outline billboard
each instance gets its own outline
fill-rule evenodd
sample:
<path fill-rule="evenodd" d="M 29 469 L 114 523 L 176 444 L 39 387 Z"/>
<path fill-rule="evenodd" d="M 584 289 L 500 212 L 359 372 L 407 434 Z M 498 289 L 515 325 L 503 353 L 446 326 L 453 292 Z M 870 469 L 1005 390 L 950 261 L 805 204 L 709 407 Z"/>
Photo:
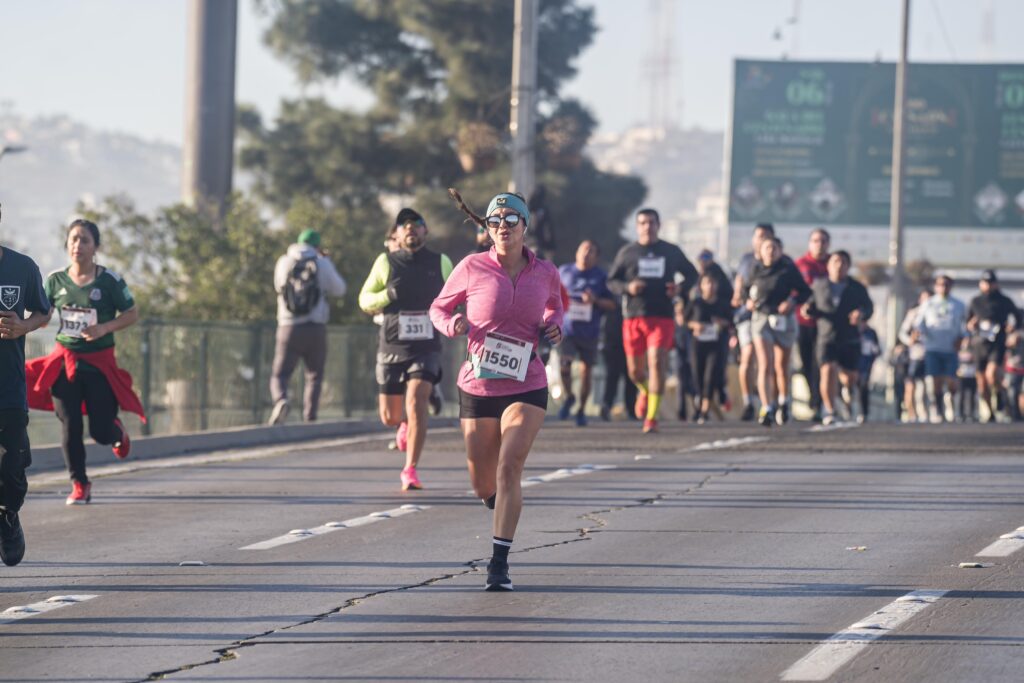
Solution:
<path fill-rule="evenodd" d="M 878 63 L 818 63 L 737 60 L 735 66 L 731 143 L 727 247 L 732 261 L 748 247 L 751 225 L 763 221 L 775 223 L 783 237 L 800 241 L 787 247 L 794 253 L 802 248 L 809 227 L 823 225 L 832 231 L 834 246 L 848 248 L 858 259 L 887 260 L 895 64 Z M 925 258 L 945 267 L 1024 266 L 1024 65 L 911 64 L 908 69 L 908 86 L 904 202 L 906 259 Z"/>

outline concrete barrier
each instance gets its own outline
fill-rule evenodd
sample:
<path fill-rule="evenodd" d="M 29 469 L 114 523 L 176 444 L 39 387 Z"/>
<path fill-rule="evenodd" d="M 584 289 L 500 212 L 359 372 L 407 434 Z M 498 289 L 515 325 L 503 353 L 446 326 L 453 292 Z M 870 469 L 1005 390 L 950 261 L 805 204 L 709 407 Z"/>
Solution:
<path fill-rule="evenodd" d="M 374 419 L 360 419 L 270 426 L 251 426 L 215 431 L 133 438 L 131 455 L 128 460 L 155 459 L 198 453 L 245 448 L 270 446 L 278 444 L 335 438 L 360 434 L 394 431 Z M 29 474 L 62 469 L 65 467 L 60 445 L 49 445 L 32 449 L 32 465 Z M 117 462 L 110 447 L 90 443 L 86 445 L 88 463 L 95 466 Z M 458 425 L 457 418 L 431 418 L 431 427 L 449 427 Z"/>

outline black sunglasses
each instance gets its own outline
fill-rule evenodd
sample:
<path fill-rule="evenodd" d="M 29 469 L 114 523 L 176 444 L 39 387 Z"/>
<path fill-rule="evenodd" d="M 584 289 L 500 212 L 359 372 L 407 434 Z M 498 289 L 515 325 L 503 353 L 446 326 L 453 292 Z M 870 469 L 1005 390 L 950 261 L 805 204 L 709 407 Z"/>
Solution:
<path fill-rule="evenodd" d="M 517 226 L 521 220 L 521 216 L 517 214 L 514 213 L 503 216 L 488 216 L 486 219 L 487 226 L 491 228 L 498 228 L 501 224 L 503 220 L 508 226 L 513 227 Z"/>

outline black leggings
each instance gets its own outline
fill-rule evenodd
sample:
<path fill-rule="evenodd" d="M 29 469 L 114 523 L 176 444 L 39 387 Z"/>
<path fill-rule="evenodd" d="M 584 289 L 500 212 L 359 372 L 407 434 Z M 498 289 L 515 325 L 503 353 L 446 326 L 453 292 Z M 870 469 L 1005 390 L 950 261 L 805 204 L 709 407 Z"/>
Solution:
<path fill-rule="evenodd" d="M 620 380 L 624 383 L 624 403 L 627 416 L 633 414 L 638 391 L 636 387 L 628 377 L 626 356 L 621 341 L 615 342 L 607 342 L 602 352 L 606 371 L 603 400 L 602 405 L 610 410 L 616 402 Z"/>
<path fill-rule="evenodd" d="M 121 440 L 124 434 L 114 421 L 118 414 L 118 403 L 113 391 L 104 375 L 98 370 L 79 361 L 75 382 L 70 382 L 63 370 L 51 390 L 56 414 L 62 423 L 62 449 L 71 480 L 84 484 L 89 482 L 86 472 L 86 452 L 84 442 L 84 424 L 81 406 L 84 402 L 89 418 L 89 434 L 96 442 L 103 445 L 110 445 Z"/>
<path fill-rule="evenodd" d="M 696 341 L 696 377 L 700 398 L 710 400 L 715 393 L 721 394 L 725 357 L 722 352 L 723 348 L 722 344 L 718 340 L 708 342 Z"/>
<path fill-rule="evenodd" d="M 964 420 L 974 419 L 976 416 L 976 409 L 978 398 L 978 387 L 976 377 L 965 377 L 960 379 L 960 390 L 958 394 L 958 409 L 959 417 Z"/>
<path fill-rule="evenodd" d="M 820 381 L 820 369 L 816 350 L 817 346 L 817 328 L 813 326 L 806 326 L 800 325 L 798 329 L 798 349 L 801 362 L 801 369 L 800 373 L 805 379 L 808 385 L 810 393 L 809 407 L 816 412 L 821 410 Z"/>
<path fill-rule="evenodd" d="M 6 510 L 16 512 L 20 509 L 24 501 L 28 486 L 25 470 L 32 463 L 27 428 L 29 417 L 27 411 L 15 409 L 0 410 L 0 503 Z"/>

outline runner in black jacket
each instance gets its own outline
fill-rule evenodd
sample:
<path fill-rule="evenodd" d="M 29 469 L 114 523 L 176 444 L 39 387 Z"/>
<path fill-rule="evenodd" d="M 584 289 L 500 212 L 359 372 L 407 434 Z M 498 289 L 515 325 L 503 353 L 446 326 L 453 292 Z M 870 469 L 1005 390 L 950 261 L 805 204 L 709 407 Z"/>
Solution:
<path fill-rule="evenodd" d="M 795 308 L 810 297 L 811 291 L 792 261 L 784 257 L 779 239 L 773 237 L 762 241 L 759 254 L 760 261 L 754 264 L 750 280 L 745 283 L 743 294 L 748 309 L 752 312 L 751 325 L 758 365 L 758 388 L 761 400 L 760 423 L 766 427 L 777 421 L 781 425 L 788 421 L 790 414 L 789 385 L 792 348 L 797 334 Z"/>
<path fill-rule="evenodd" d="M 823 424 L 831 424 L 835 419 L 835 405 L 838 389 L 837 377 L 847 391 L 848 399 L 847 409 L 852 418 L 853 396 L 857 388 L 861 353 L 860 322 L 869 320 L 875 310 L 865 287 L 848 276 L 852 258 L 846 251 L 840 250 L 832 254 L 827 263 L 828 277 L 816 280 L 812 286 L 813 297 L 803 308 L 807 318 L 815 318 L 817 323 L 817 359 L 821 372 L 820 388 L 823 404 Z"/>
<path fill-rule="evenodd" d="M 988 410 L 987 420 L 993 421 L 995 413 L 990 393 L 996 393 L 996 409 L 1002 409 L 1006 404 L 1002 379 L 1002 372 L 1006 354 L 1008 329 L 1020 329 L 1024 322 L 1024 317 L 1013 301 L 1000 290 L 996 274 L 993 270 L 985 270 L 979 283 L 980 294 L 970 301 L 967 325 L 973 336 L 973 350 L 977 373 L 978 395 Z M 1012 317 L 1014 324 L 1009 324 Z"/>

